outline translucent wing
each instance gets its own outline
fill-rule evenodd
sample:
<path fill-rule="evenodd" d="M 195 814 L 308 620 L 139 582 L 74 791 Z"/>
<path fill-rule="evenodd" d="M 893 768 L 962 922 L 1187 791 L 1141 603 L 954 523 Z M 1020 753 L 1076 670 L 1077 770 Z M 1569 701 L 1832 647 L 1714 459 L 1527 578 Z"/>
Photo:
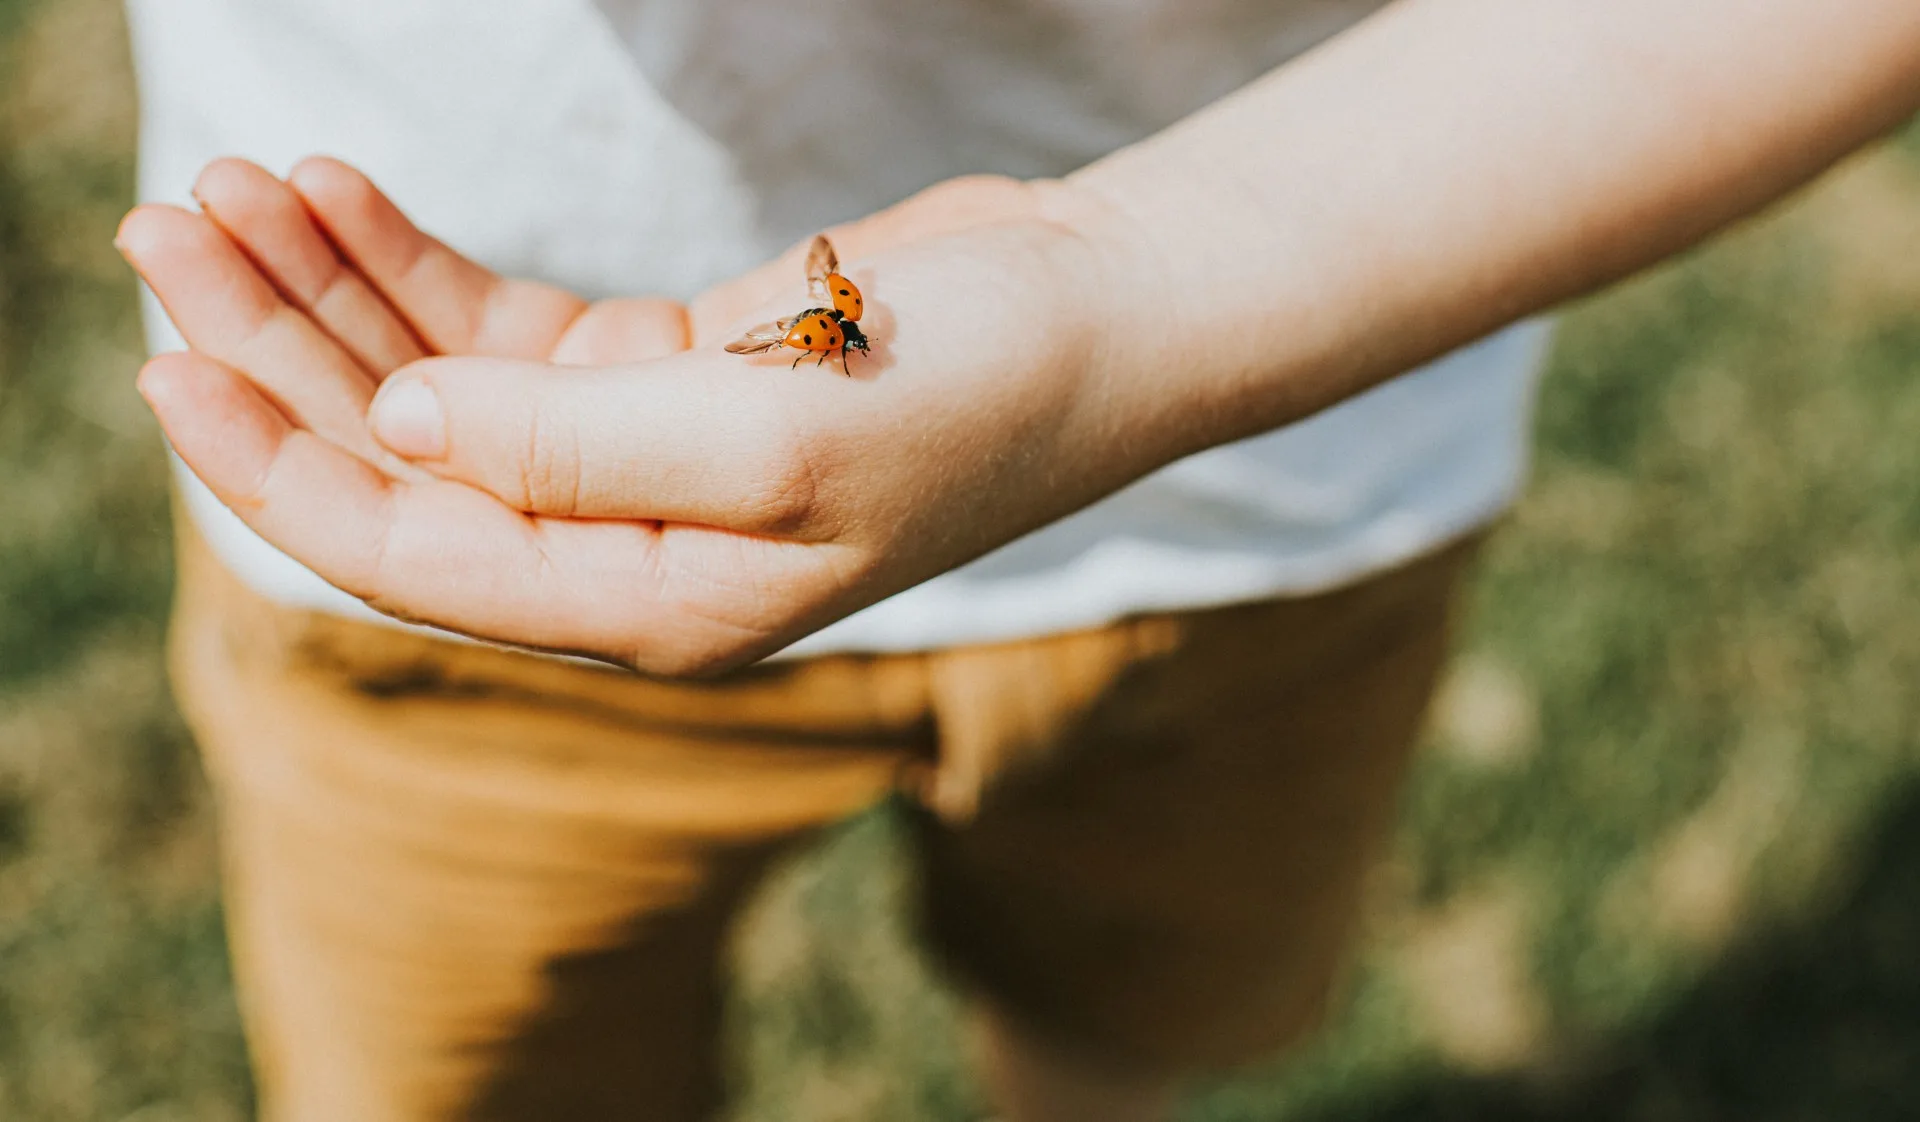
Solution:
<path fill-rule="evenodd" d="M 806 273 L 811 293 L 824 294 L 826 290 L 825 280 L 828 275 L 840 271 L 837 255 L 829 239 L 823 234 L 815 236 L 809 248 L 806 263 Z"/>
<path fill-rule="evenodd" d="M 787 319 L 759 325 L 725 346 L 726 352 L 736 354 L 754 354 L 766 352 L 781 346 L 793 320 Z"/>

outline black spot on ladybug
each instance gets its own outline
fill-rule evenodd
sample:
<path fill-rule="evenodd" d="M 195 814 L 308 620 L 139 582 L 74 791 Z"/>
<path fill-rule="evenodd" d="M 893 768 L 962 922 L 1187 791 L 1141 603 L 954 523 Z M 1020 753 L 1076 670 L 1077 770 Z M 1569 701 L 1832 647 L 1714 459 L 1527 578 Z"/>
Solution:
<path fill-rule="evenodd" d="M 804 343 L 811 345 L 813 341 L 813 337 L 809 334 L 803 336 Z"/>
<path fill-rule="evenodd" d="M 851 295 L 850 290 L 844 288 L 838 291 L 840 295 L 845 296 Z"/>

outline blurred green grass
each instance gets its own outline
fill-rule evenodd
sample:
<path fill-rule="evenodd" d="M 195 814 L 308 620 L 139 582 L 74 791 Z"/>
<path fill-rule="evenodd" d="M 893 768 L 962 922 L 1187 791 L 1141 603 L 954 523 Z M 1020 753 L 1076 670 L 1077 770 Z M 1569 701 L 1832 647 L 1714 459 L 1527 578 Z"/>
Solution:
<path fill-rule="evenodd" d="M 1376 881 L 1369 951 L 1340 1022 L 1300 1057 L 1208 1087 L 1191 1104 L 1192 1122 L 1286 1119 L 1895 1119 L 1920 1111 L 1920 527 L 1920 128 L 1713 246 L 1580 307 L 1567 320 L 1542 397 L 1536 481 L 1480 573 L 1392 861 Z M 210 805 L 159 666 L 170 575 L 163 447 L 129 386 L 141 355 L 130 282 L 108 242 L 131 193 L 132 99 L 116 6 L 108 0 L 0 0 L 0 1118 L 45 1122 L 243 1119 L 252 1108 L 220 935 Z M 774 878 L 741 938 L 734 1015 L 742 1120 L 970 1119 L 981 1105 L 955 1054 L 954 1004 L 909 949 L 900 907 L 908 880 L 884 809 L 850 824 Z"/>

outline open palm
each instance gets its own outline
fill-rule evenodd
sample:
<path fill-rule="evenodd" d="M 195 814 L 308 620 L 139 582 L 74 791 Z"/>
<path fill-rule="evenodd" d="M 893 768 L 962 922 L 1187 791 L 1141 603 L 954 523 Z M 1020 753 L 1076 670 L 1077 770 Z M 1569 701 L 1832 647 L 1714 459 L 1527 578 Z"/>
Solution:
<path fill-rule="evenodd" d="M 1108 270 L 1097 246 L 1048 214 L 1056 186 L 963 179 L 834 233 L 869 299 L 873 354 L 857 358 L 853 379 L 726 355 L 716 346 L 744 324 L 797 310 L 805 296 L 798 251 L 685 307 L 658 299 L 587 302 L 549 285 L 500 278 L 420 232 L 358 172 L 334 160 L 312 159 L 283 181 L 241 160 L 212 164 L 195 189 L 205 214 L 158 206 L 138 207 L 121 227 L 121 247 L 159 296 L 194 350 L 149 362 L 140 383 L 183 460 L 256 531 L 330 581 L 382 610 L 493 640 L 583 653 L 666 674 L 714 670 L 762 656 L 855 609 L 953 566 L 1097 498 L 1179 452 L 1137 428 L 1097 382 L 1106 328 L 1095 293 Z"/>

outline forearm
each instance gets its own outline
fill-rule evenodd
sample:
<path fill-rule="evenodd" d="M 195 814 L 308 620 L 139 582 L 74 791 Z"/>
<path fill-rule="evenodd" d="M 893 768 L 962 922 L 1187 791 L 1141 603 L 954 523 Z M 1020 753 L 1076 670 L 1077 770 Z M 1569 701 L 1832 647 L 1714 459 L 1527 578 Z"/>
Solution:
<path fill-rule="evenodd" d="M 1125 381 L 1110 392 L 1179 397 L 1180 409 L 1150 411 L 1176 454 L 1266 430 L 1309 414 L 1518 318 L 1600 286 L 1681 249 L 1802 183 L 1920 106 L 1920 4 L 1900 0 L 1403 0 L 1351 33 L 1158 136 L 1091 166 L 1068 181 L 1096 202 L 1087 220 L 1120 244 L 1139 285 L 1124 297 L 1139 331 L 1120 332 L 1105 366 Z"/>

